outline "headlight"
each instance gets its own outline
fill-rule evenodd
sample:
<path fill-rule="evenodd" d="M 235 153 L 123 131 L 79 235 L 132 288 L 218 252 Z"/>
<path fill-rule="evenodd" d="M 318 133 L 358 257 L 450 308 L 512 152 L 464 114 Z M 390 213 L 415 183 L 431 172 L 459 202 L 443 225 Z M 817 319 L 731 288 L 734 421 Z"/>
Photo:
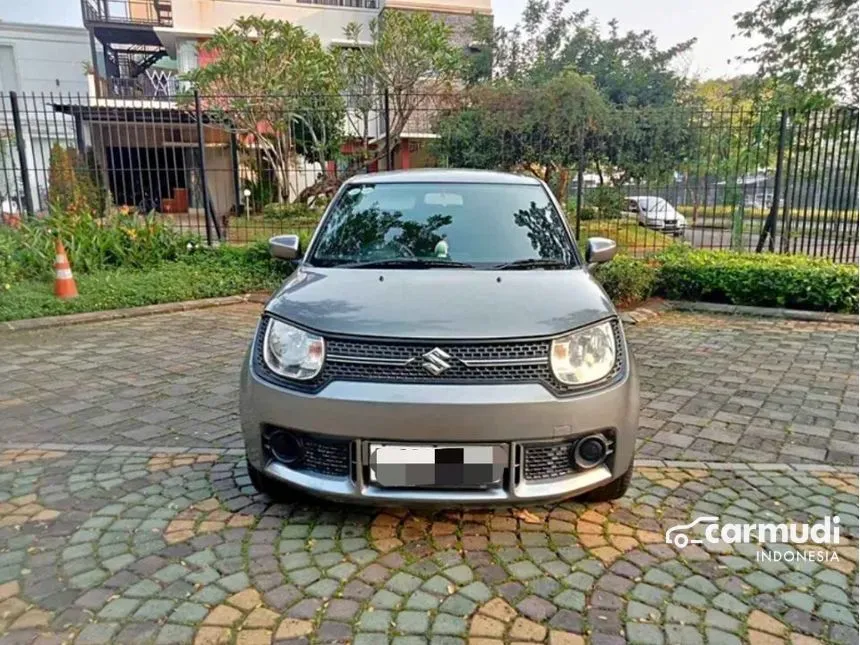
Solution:
<path fill-rule="evenodd" d="M 277 374 L 291 379 L 302 380 L 308 380 L 317 376 L 323 367 L 325 350 L 323 338 L 282 322 L 273 319 L 269 321 L 264 340 L 263 352 L 266 365 Z"/>
<path fill-rule="evenodd" d="M 604 379 L 614 368 L 617 350 L 612 324 L 607 321 L 553 341 L 551 349 L 551 365 L 553 372 L 558 380 L 566 384 L 581 385 Z"/>

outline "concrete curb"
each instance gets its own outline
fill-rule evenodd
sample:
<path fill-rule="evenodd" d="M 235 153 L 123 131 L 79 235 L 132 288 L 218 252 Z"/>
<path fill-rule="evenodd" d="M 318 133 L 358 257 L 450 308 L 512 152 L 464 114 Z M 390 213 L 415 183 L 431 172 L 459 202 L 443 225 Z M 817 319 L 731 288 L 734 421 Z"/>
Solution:
<path fill-rule="evenodd" d="M 827 312 L 798 310 L 779 308 L 760 307 L 700 302 L 676 301 L 668 301 L 668 308 L 679 311 L 687 311 L 760 317 L 777 318 L 788 320 L 858 324 L 858 315 Z"/>
<path fill-rule="evenodd" d="M 0 452 L 7 450 L 25 450 L 71 452 L 84 452 L 94 454 L 167 454 L 175 455 L 188 454 L 206 454 L 242 457 L 246 454 L 244 448 L 224 448 L 177 446 L 137 446 L 94 443 L 62 443 L 58 442 L 38 443 L 13 443 L 0 444 Z M 795 464 L 742 462 L 679 461 L 642 458 L 634 460 L 634 467 L 639 468 L 673 468 L 689 470 L 705 470 L 736 471 L 748 474 L 773 471 L 806 473 L 813 472 L 857 475 L 857 468 L 848 465 L 836 466 L 821 464 L 799 463 Z"/>
<path fill-rule="evenodd" d="M 249 293 L 238 295 L 151 305 L 129 308 L 99 311 L 65 315 L 25 319 L 0 323 L 0 330 L 13 331 L 25 331 L 115 320 L 186 311 L 253 302 L 254 303 L 265 303 L 269 298 L 268 294 L 260 293 Z"/>

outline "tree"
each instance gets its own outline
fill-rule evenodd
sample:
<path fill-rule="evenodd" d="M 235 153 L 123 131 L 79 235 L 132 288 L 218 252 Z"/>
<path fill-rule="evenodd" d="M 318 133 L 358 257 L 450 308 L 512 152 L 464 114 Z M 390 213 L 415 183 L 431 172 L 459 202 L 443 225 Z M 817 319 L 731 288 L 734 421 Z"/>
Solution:
<path fill-rule="evenodd" d="M 344 85 L 344 78 L 335 55 L 323 47 L 318 38 L 287 22 L 251 16 L 239 18 L 230 26 L 217 29 L 213 37 L 200 46 L 200 50 L 212 54 L 213 60 L 186 75 L 186 79 L 201 94 L 209 124 L 235 131 L 245 146 L 258 149 L 276 175 L 279 202 L 297 192 L 297 186 L 290 186 L 290 167 L 296 163 L 295 154 L 302 154 L 306 160 L 320 162 L 330 158 L 339 147 L 342 136 L 344 105 L 340 92 Z"/>
<path fill-rule="evenodd" d="M 346 81 L 345 85 L 349 98 L 349 108 L 346 113 L 352 136 L 360 141 L 358 149 L 353 148 L 346 169 L 337 176 L 327 175 L 301 192 L 300 199 L 306 200 L 321 194 L 333 194 L 344 179 L 385 156 L 385 148 L 377 143 L 371 147 L 370 122 L 382 123 L 383 93 L 387 91 L 389 102 L 388 132 L 377 132 L 396 145 L 408 124 L 422 130 L 428 128 L 430 123 L 421 123 L 419 117 L 432 114 L 449 99 L 449 91 L 458 78 L 463 61 L 462 52 L 450 42 L 450 27 L 425 12 L 387 11 L 369 23 L 369 39 L 364 36 L 362 26 L 352 22 L 344 31 L 349 45 L 336 50 L 335 55 Z"/>
<path fill-rule="evenodd" d="M 417 111 L 432 111 L 450 90 L 454 81 L 458 78 L 463 60 L 461 51 L 450 42 L 451 30 L 445 23 L 425 12 L 387 11 L 369 23 L 369 44 L 363 39 L 362 26 L 352 22 L 345 30 L 345 36 L 353 45 L 340 51 L 341 64 L 350 79 L 364 81 L 363 86 L 375 89 L 379 93 L 387 90 L 389 99 L 388 137 L 395 143 Z M 366 109 L 380 109 L 378 104 Z M 378 152 L 375 158 L 382 158 Z"/>
<path fill-rule="evenodd" d="M 694 38 L 660 50 L 653 34 L 649 31 L 621 33 L 615 20 L 609 23 L 608 35 L 604 37 L 597 22 L 590 19 L 588 10 L 568 12 L 569 0 L 529 0 L 519 23 L 511 31 L 500 27 L 494 32 L 492 49 L 495 59 L 495 77 L 513 80 L 545 80 L 569 69 L 593 78 L 596 86 L 612 104 L 623 106 L 663 106 L 673 104 L 686 82 L 673 68 L 676 62 L 695 43 Z"/>
<path fill-rule="evenodd" d="M 854 104 L 858 102 L 858 56 L 858 0 L 761 0 L 755 8 L 734 16 L 739 36 L 762 40 L 761 44 L 752 47 L 750 55 L 741 59 L 757 64 L 760 78 L 774 80 L 800 91 L 802 95 L 820 93 L 837 100 Z"/>
<path fill-rule="evenodd" d="M 434 152 L 452 166 L 527 171 L 554 185 L 557 194 L 563 198 L 569 182 L 570 169 L 578 163 L 581 146 L 600 133 L 611 119 L 611 109 L 590 80 L 570 70 L 537 85 L 503 82 L 488 86 L 478 86 L 467 93 L 464 103 L 443 113 L 437 127 L 439 136 L 434 145 Z"/>

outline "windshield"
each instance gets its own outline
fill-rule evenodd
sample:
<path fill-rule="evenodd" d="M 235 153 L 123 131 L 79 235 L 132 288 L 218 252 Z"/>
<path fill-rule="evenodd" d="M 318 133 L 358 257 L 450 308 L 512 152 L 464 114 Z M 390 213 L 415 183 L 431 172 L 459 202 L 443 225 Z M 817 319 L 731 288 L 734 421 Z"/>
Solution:
<path fill-rule="evenodd" d="M 669 209 L 669 204 L 664 199 L 655 197 L 647 197 L 649 198 L 640 199 L 639 204 L 641 209 L 647 212 L 665 211 Z"/>
<path fill-rule="evenodd" d="M 560 217 L 542 186 L 516 184 L 396 183 L 356 184 L 341 195 L 323 224 L 308 260 L 311 265 L 324 266 L 377 262 L 407 258 L 414 261 L 389 264 L 399 269 L 420 264 L 417 260 L 432 259 L 435 267 L 446 261 L 462 264 L 464 268 L 496 265 L 525 260 L 555 260 L 569 266 L 574 263 L 573 248 Z"/>

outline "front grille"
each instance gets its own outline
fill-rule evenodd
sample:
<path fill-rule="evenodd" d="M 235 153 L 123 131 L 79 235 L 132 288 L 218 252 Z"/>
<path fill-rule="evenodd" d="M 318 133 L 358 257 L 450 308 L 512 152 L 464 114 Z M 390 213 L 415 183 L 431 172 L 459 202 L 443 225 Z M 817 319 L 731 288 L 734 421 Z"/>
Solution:
<path fill-rule="evenodd" d="M 615 367 L 603 381 L 585 386 L 574 386 L 561 383 L 554 377 L 549 362 L 551 339 L 534 340 L 453 342 L 373 340 L 340 336 L 326 338 L 326 360 L 322 372 L 310 381 L 298 382 L 283 378 L 268 370 L 263 359 L 263 341 L 270 318 L 266 317 L 261 324 L 255 345 L 255 367 L 266 379 L 284 387 L 306 391 L 317 391 L 332 381 L 354 381 L 441 384 L 483 384 L 538 383 L 561 395 L 599 387 L 615 380 L 623 372 L 624 350 L 620 326 L 617 320 L 613 321 L 617 349 Z M 446 360 L 450 367 L 438 375 L 428 372 L 423 366 L 423 356 L 435 349 L 440 349 L 451 358 Z"/>

